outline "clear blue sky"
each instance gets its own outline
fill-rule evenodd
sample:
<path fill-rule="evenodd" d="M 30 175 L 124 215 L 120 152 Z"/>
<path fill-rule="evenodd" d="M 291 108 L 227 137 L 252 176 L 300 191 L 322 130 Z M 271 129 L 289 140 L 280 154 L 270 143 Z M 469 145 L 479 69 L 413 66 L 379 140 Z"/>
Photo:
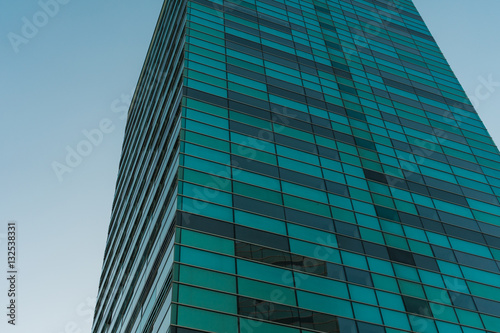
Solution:
<path fill-rule="evenodd" d="M 110 214 L 125 122 L 117 112 L 135 86 L 163 0 L 121 1 L 72 0 L 60 7 L 57 13 L 44 23 L 37 0 L 1 1 L 0 6 L 0 155 L 0 236 L 5 233 L 7 221 L 16 220 L 19 225 L 19 254 L 20 268 L 19 325 L 14 329 L 6 325 L 5 316 L 0 312 L 0 332 L 61 333 L 74 324 L 84 333 L 90 332 L 90 317 L 86 301 L 96 295 Z M 498 60 L 500 23 L 495 14 L 500 12 L 500 0 L 414 0 L 454 70 L 470 96 L 474 95 L 482 77 L 500 81 L 500 65 Z M 53 162 L 64 164 L 68 149 L 90 149 L 80 144 L 86 138 L 82 132 L 96 129 L 107 118 L 112 127 L 81 161 L 76 161 L 71 173 L 63 173 L 61 182 L 53 171 Z M 478 111 L 496 140 L 500 143 L 499 126 L 500 87 L 496 87 L 488 99 L 479 101 Z M 32 22 L 34 14 L 43 23 L 37 32 L 25 30 L 32 35 L 14 51 L 8 37 L 11 32 L 22 36 L 23 16 Z M 0 238 L 0 271 L 5 271 L 5 240 Z M 0 305 L 7 301 L 5 280 L 0 278 Z"/>
<path fill-rule="evenodd" d="M 19 325 L 14 330 L 6 325 L 4 310 L 0 311 L 0 332 L 45 333 L 62 333 L 74 323 L 85 333 L 90 331 L 87 298 L 96 297 L 125 123 L 114 110 L 125 104 L 119 103 L 112 106 L 113 101 L 131 93 L 136 84 L 163 0 L 132 0 L 71 0 L 67 5 L 60 5 L 59 12 L 48 20 L 27 43 L 19 45 L 19 52 L 15 53 L 8 38 L 10 31 L 22 36 L 23 16 L 32 22 L 41 10 L 37 0 L 0 1 L 0 150 L 1 154 L 0 185 L 0 234 L 5 232 L 7 220 L 17 220 L 19 224 L 19 250 L 20 272 Z M 74 150 L 85 137 L 82 131 L 97 128 L 102 120 L 106 118 L 113 122 L 114 128 L 72 172 L 64 174 L 60 183 L 52 168 L 52 162 L 65 163 L 67 145 Z M 0 303 L 2 310 L 7 301 L 5 278 L 0 280 Z M 5 267 L 5 239 L 0 246 L 0 275 L 4 277 Z"/>

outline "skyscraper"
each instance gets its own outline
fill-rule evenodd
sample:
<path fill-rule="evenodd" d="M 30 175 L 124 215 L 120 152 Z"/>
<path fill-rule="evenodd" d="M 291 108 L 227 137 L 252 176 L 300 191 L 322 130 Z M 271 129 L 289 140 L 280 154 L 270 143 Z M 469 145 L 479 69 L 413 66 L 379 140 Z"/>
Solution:
<path fill-rule="evenodd" d="M 414 6 L 410 0 L 267 0 L 247 1 L 174 0 L 165 1 L 129 113 L 93 328 L 94 333 L 130 332 L 305 333 L 321 332 L 360 333 L 434 332 L 459 333 L 500 332 L 500 154 Z"/>

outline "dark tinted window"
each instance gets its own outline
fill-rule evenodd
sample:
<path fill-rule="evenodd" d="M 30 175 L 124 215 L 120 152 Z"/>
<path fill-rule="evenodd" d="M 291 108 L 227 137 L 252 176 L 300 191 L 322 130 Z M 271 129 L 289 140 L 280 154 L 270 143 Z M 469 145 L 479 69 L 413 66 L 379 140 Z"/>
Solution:
<path fill-rule="evenodd" d="M 339 329 L 337 317 L 330 315 L 319 313 L 314 312 L 306 310 L 300 310 L 301 326 L 304 328 L 317 330 L 323 332 L 339 332 Z"/>
<path fill-rule="evenodd" d="M 350 135 L 335 131 L 334 133 L 335 139 L 336 139 L 343 142 L 349 143 L 354 145 L 355 143 L 354 137 Z"/>
<path fill-rule="evenodd" d="M 422 224 L 419 217 L 415 215 L 410 214 L 401 212 L 398 212 L 400 219 L 402 223 L 418 227 L 422 227 Z"/>
<path fill-rule="evenodd" d="M 345 267 L 346 277 L 347 277 L 347 281 L 368 286 L 373 286 L 370 273 L 366 271 L 363 271 L 358 269 L 347 267 Z"/>
<path fill-rule="evenodd" d="M 287 306 L 279 304 L 243 297 L 238 297 L 238 313 L 241 315 L 258 319 L 298 326 L 300 325 L 299 313 L 297 308 Z"/>
<path fill-rule="evenodd" d="M 332 278 L 345 281 L 346 279 L 344 268 L 343 266 L 327 262 L 326 264 L 327 266 L 327 276 Z"/>
<path fill-rule="evenodd" d="M 234 207 L 240 209 L 257 213 L 273 217 L 280 219 L 284 219 L 284 214 L 283 207 L 262 201 L 240 196 L 238 195 L 233 195 L 233 201 Z"/>
<path fill-rule="evenodd" d="M 318 146 L 319 154 L 322 156 L 330 158 L 335 160 L 339 160 L 339 153 L 335 150 L 321 146 Z"/>
<path fill-rule="evenodd" d="M 452 192 L 456 194 L 461 195 L 463 194 L 461 188 L 457 185 L 443 180 L 430 177 L 426 176 L 422 176 L 428 186 L 434 187 L 441 190 L 449 192 Z M 443 159 L 442 163 L 447 163 L 447 161 Z M 433 157 L 437 153 L 433 152 L 432 152 Z"/>
<path fill-rule="evenodd" d="M 474 297 L 474 300 L 477 306 L 478 311 L 484 313 L 489 314 L 495 316 L 500 316 L 500 304 L 499 302 L 485 299 L 482 298 Z"/>
<path fill-rule="evenodd" d="M 280 168 L 280 173 L 281 179 L 315 188 L 325 190 L 325 182 L 323 179 L 312 176 L 294 171 L 288 169 Z"/>
<path fill-rule="evenodd" d="M 357 225 L 352 224 L 338 221 L 335 221 L 335 224 L 336 232 L 341 234 L 344 235 L 353 237 L 358 238 L 360 237 L 359 232 Z"/>
<path fill-rule="evenodd" d="M 181 226 L 188 228 L 206 232 L 223 236 L 228 237 L 234 238 L 234 224 L 228 223 L 202 216 L 184 212 L 181 212 L 177 220 Z"/>
<path fill-rule="evenodd" d="M 440 233 L 444 233 L 444 231 L 443 224 L 440 222 L 425 218 L 421 218 L 421 221 L 424 228 L 425 229 L 438 232 Z"/>
<path fill-rule="evenodd" d="M 356 137 L 355 140 L 357 145 L 367 149 L 376 150 L 375 144 L 374 142 L 359 138 L 360 137 Z M 348 114 L 350 115 L 350 116 L 355 114 L 352 113 Z M 364 118 L 363 120 L 365 120 Z"/>
<path fill-rule="evenodd" d="M 363 169 L 365 176 L 367 179 L 383 183 L 387 184 L 387 180 L 384 174 L 377 172 L 371 170 Z"/>
<path fill-rule="evenodd" d="M 402 250 L 390 247 L 388 247 L 389 257 L 390 255 L 391 260 L 410 265 L 415 265 L 415 262 L 412 253 L 407 251 Z"/>
<path fill-rule="evenodd" d="M 268 232 L 236 225 L 235 228 L 235 235 L 236 239 L 265 246 L 273 248 L 277 248 L 285 251 L 289 251 L 288 238 L 286 237 Z"/>
<path fill-rule="evenodd" d="M 235 92 L 228 90 L 228 98 L 237 101 L 257 107 L 263 109 L 269 109 L 269 102 L 265 101 L 246 95 Z M 235 69 L 238 69 L 235 74 L 239 74 L 257 79 L 256 76 L 258 76 L 261 74 L 256 74 L 255 72 L 247 71 L 240 68 L 241 67 L 231 66 Z M 229 72 L 229 65 L 227 65 Z M 253 74 L 247 74 L 251 72 Z"/>
<path fill-rule="evenodd" d="M 472 297 L 469 295 L 458 293 L 452 291 L 448 291 L 449 295 L 450 298 L 454 306 L 475 311 L 476 311 L 476 307 Z"/>
<path fill-rule="evenodd" d="M 279 178 L 278 168 L 275 166 L 246 158 L 234 155 L 231 155 L 231 162 L 232 166 L 255 172 L 262 174 L 268 175 L 275 178 Z"/>
<path fill-rule="evenodd" d="M 444 229 L 445 229 L 447 234 L 453 236 L 474 242 L 478 243 L 485 244 L 485 239 L 481 233 L 473 231 L 469 229 L 466 229 L 458 227 L 448 224 L 443 224 Z"/>
<path fill-rule="evenodd" d="M 373 243 L 367 242 L 363 242 L 364 249 L 366 254 L 369 255 L 379 258 L 390 260 L 389 255 L 387 249 L 387 247 Z"/>
<path fill-rule="evenodd" d="M 409 190 L 416 193 L 421 194 L 425 196 L 429 196 L 429 193 L 426 186 L 424 185 L 409 181 L 407 182 L 408 188 Z"/>
<path fill-rule="evenodd" d="M 236 111 L 254 116 L 266 119 L 270 119 L 271 115 L 272 114 L 268 111 L 261 109 L 259 109 L 249 105 L 230 100 L 229 103 L 229 108 Z"/>
<path fill-rule="evenodd" d="M 451 249 L 438 246 L 434 245 L 431 245 L 435 256 L 436 258 L 447 261 L 456 262 L 455 254 L 454 253 Z"/>
<path fill-rule="evenodd" d="M 280 87 L 286 89 L 290 91 L 293 91 L 300 94 L 304 94 L 304 87 L 300 86 L 284 81 L 271 77 L 268 76 L 267 79 L 268 84 L 272 85 L 276 87 Z M 278 64 L 284 61 L 283 59 L 279 59 Z M 292 64 L 296 65 L 296 63 L 290 62 L 290 64 Z M 271 57 L 275 57 L 273 56 L 266 56 L 266 58 Z M 298 70 L 298 66 L 294 66 L 297 67 Z M 288 66 L 291 67 L 293 66 Z"/>
<path fill-rule="evenodd" d="M 359 253 L 364 253 L 362 242 L 358 239 L 353 238 L 339 235 L 337 235 L 338 246 L 339 248 L 348 250 L 353 251 Z"/>
<path fill-rule="evenodd" d="M 500 238 L 500 227 L 491 224 L 480 222 L 478 222 L 480 228 L 483 233 L 495 236 Z"/>
<path fill-rule="evenodd" d="M 184 87 L 186 96 L 194 99 L 199 100 L 205 101 L 212 104 L 218 105 L 222 107 L 227 107 L 227 99 L 214 95 L 198 90 L 191 88 Z"/>
<path fill-rule="evenodd" d="M 498 248 L 500 248 L 500 238 L 488 235 L 484 235 L 484 237 L 488 245 Z"/>
<path fill-rule="evenodd" d="M 403 299 L 406 310 L 410 313 L 422 315 L 427 316 L 432 316 L 432 313 L 430 309 L 429 304 L 427 301 L 407 296 L 403 296 Z"/>
<path fill-rule="evenodd" d="M 345 196 L 349 196 L 349 191 L 347 186 L 342 184 L 326 180 L 327 191 L 333 193 Z"/>
<path fill-rule="evenodd" d="M 399 216 L 397 211 L 395 210 L 380 206 L 375 205 L 376 212 L 379 217 L 395 221 L 399 221 Z"/>
<path fill-rule="evenodd" d="M 403 179 L 387 175 L 386 174 L 387 183 L 391 186 L 392 186 L 403 189 L 408 189 L 408 186 L 405 180 Z"/>
<path fill-rule="evenodd" d="M 258 138 L 264 138 L 268 140 L 272 140 L 273 138 L 273 132 L 249 125 L 234 121 L 230 121 L 230 130 L 236 132 L 251 136 Z"/>
<path fill-rule="evenodd" d="M 279 134 L 275 134 L 275 139 L 277 144 L 282 144 L 282 145 L 297 149 L 315 154 L 317 154 L 317 152 L 316 145 L 311 143 L 300 140 L 290 137 Z"/>
<path fill-rule="evenodd" d="M 235 242 L 235 252 L 236 256 L 270 264 L 283 267 L 291 267 L 292 265 L 290 254 L 285 252 L 257 245 L 240 242 Z"/>
<path fill-rule="evenodd" d="M 456 256 L 458 261 L 458 263 L 484 270 L 496 273 L 500 273 L 498 267 L 494 261 L 486 258 L 476 256 L 471 254 L 455 251 Z"/>
<path fill-rule="evenodd" d="M 463 187 L 462 186 L 462 190 L 465 196 L 489 203 L 494 205 L 498 205 L 500 203 L 499 202 L 496 196 L 482 192 L 467 188 Z"/>
<path fill-rule="evenodd" d="M 356 322 L 354 320 L 343 318 L 338 318 L 340 333 L 358 333 Z M 364 332 L 359 332 L 360 333 L 366 333 Z"/>
<path fill-rule="evenodd" d="M 361 322 L 357 322 L 358 328 L 360 333 L 365 333 L 363 332 L 370 333 L 385 333 L 385 328 L 383 327 L 372 324 Z"/>
<path fill-rule="evenodd" d="M 417 267 L 426 269 L 437 272 L 440 272 L 439 269 L 438 265 L 435 259 L 430 257 L 420 255 L 416 254 L 413 254 L 413 259 L 414 257 L 415 264 Z"/>
<path fill-rule="evenodd" d="M 465 228 L 474 230 L 479 231 L 479 228 L 477 223 L 475 220 L 453 214 L 447 213 L 440 211 L 439 212 L 439 216 L 441 221 L 445 222 L 452 225 L 456 225 Z"/>
<path fill-rule="evenodd" d="M 465 197 L 459 195 L 429 187 L 428 189 L 431 197 L 436 198 L 458 204 L 459 205 L 467 206 L 468 208 L 468 203 Z"/>
<path fill-rule="evenodd" d="M 294 210 L 289 208 L 285 208 L 286 216 L 287 221 L 295 222 L 295 223 L 312 227 L 329 231 L 334 231 L 333 220 L 320 216 L 300 211 Z"/>
<path fill-rule="evenodd" d="M 323 276 L 328 276 L 327 267 L 328 267 L 326 262 L 312 258 L 305 257 L 299 256 L 294 256 L 292 259 L 296 269 L 302 270 L 302 271 Z"/>
<path fill-rule="evenodd" d="M 303 94 L 299 94 L 295 92 L 287 90 L 270 85 L 269 86 L 268 84 L 267 89 L 270 95 L 271 94 L 284 97 L 293 100 L 297 101 L 301 103 L 306 103 L 306 99 L 304 95 Z"/>

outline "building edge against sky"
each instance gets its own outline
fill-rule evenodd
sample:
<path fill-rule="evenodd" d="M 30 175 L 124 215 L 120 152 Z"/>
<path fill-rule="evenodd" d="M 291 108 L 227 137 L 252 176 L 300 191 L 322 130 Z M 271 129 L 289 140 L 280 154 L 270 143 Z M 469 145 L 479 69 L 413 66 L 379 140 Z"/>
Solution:
<path fill-rule="evenodd" d="M 163 6 L 129 111 L 113 206 L 93 328 L 93 332 L 143 332 L 148 316 L 160 318 L 154 325 L 155 331 L 167 331 L 162 322 L 168 309 L 171 297 L 167 298 L 167 291 L 171 290 L 173 250 L 173 235 L 175 224 L 177 180 L 177 173 L 179 154 L 180 106 L 182 96 L 183 52 L 186 2 L 182 1 L 165 1 Z"/>
<path fill-rule="evenodd" d="M 165 1 L 135 94 L 127 124 L 96 309 L 93 332 L 265 332 L 282 333 L 343 332 L 500 332 L 500 203 L 500 155 L 411 1 L 360 1 L 338 0 L 312 1 Z"/>

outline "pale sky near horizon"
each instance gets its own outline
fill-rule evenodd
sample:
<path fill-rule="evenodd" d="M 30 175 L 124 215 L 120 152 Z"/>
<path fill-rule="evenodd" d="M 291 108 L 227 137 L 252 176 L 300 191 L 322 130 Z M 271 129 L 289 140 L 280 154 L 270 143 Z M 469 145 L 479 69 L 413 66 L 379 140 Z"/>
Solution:
<path fill-rule="evenodd" d="M 0 333 L 62 333 L 73 324 L 84 333 L 90 333 L 90 302 L 97 292 L 125 123 L 119 111 L 126 106 L 136 84 L 163 0 L 121 1 L 73 0 L 64 5 L 21 45 L 17 54 L 9 43 L 8 33 L 22 34 L 23 18 L 33 19 L 41 9 L 38 0 L 0 1 L 0 277 L 5 271 L 5 233 L 8 220 L 17 220 L 19 230 L 19 292 L 18 327 L 7 325 L 4 310 L 0 310 Z M 484 79 L 490 78 L 499 85 L 493 87 L 489 97 L 478 100 L 477 110 L 496 142 L 500 143 L 500 66 L 499 58 L 500 0 L 413 0 L 469 96 L 476 97 Z M 75 161 L 70 173 L 65 173 L 60 181 L 53 170 L 53 162 L 64 163 L 69 149 L 77 149 L 87 134 L 100 126 L 107 131 L 92 147 L 79 147 L 93 150 L 80 161 Z M 0 280 L 0 309 L 7 303 L 6 281 Z"/>

